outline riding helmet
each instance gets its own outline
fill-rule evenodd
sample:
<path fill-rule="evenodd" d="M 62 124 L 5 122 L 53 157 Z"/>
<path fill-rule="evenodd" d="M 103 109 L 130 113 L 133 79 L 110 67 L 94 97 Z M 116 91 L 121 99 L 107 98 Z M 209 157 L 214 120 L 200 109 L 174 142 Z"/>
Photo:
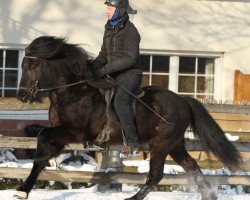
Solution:
<path fill-rule="evenodd" d="M 135 10 L 129 5 L 129 1 L 127 0 L 105 0 L 107 1 L 103 4 L 111 5 L 117 8 L 122 9 L 124 9 L 128 12 L 126 13 L 132 14 L 136 14 L 137 12 L 137 10 Z"/>

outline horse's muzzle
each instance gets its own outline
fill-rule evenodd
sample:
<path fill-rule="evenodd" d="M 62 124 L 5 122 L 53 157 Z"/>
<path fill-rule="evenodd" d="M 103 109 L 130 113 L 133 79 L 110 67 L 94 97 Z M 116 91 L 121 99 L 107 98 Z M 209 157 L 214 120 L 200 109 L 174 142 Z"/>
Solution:
<path fill-rule="evenodd" d="M 29 91 L 21 89 L 18 90 L 17 99 L 19 99 L 21 102 L 26 103 L 30 103 L 32 99 L 32 96 Z"/>

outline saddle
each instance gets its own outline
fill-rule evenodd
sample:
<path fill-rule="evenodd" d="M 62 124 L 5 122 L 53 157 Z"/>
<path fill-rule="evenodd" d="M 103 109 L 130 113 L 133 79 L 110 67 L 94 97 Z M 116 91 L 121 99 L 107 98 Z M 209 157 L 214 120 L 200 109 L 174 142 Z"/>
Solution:
<path fill-rule="evenodd" d="M 106 114 L 109 119 L 114 122 L 119 122 L 119 119 L 114 107 L 114 97 L 116 90 L 114 86 L 113 88 L 106 90 L 104 90 L 100 89 L 101 93 L 104 95 L 106 103 L 107 103 L 106 110 Z M 144 96 L 145 94 L 145 92 L 139 87 L 135 90 L 134 95 L 138 98 L 140 98 Z M 134 101 L 133 106 L 135 102 L 135 98 Z"/>

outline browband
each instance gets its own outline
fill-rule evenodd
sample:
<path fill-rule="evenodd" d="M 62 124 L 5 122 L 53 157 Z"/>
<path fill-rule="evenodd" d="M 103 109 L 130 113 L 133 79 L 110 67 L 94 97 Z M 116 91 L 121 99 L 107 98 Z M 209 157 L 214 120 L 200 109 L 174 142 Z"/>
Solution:
<path fill-rule="evenodd" d="M 36 59 L 40 59 L 40 58 L 33 56 L 24 56 L 25 58 Z"/>

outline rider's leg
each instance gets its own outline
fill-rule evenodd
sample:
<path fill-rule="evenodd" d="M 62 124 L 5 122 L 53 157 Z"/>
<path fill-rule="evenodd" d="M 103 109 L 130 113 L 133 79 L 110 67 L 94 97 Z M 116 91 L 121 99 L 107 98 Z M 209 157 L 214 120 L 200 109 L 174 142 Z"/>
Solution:
<path fill-rule="evenodd" d="M 116 79 L 119 84 L 117 88 L 114 101 L 114 105 L 123 129 L 127 144 L 130 146 L 138 146 L 138 139 L 136 126 L 134 116 L 133 106 L 133 102 L 134 98 L 129 92 L 133 93 L 137 89 L 141 82 L 141 74 L 133 72 L 134 71 L 130 71 L 119 75 Z"/>

